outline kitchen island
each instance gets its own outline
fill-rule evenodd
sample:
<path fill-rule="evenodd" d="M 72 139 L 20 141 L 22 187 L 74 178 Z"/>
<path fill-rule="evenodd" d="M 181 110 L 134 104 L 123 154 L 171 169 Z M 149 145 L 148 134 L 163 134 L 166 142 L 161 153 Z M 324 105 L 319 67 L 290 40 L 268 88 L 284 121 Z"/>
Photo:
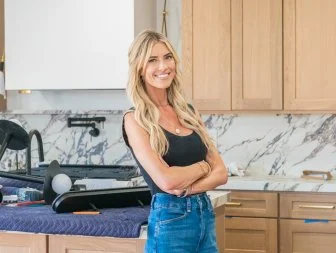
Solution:
<path fill-rule="evenodd" d="M 308 179 L 297 177 L 288 177 L 276 176 L 264 176 L 230 177 L 227 184 L 218 188 L 225 190 L 230 190 L 230 202 L 226 203 L 225 217 L 225 250 L 228 252 L 238 252 L 243 253 L 254 252 L 283 253 L 305 252 L 309 253 L 318 252 L 335 252 L 336 244 L 335 238 L 336 236 L 336 180 Z"/>
<path fill-rule="evenodd" d="M 126 238 L 104 237 L 88 236 L 66 235 L 26 233 L 11 231 L 4 231 L 0 232 L 0 252 L 7 253 L 45 253 L 81 253 L 98 252 L 141 253 L 143 252 L 145 242 L 147 237 L 146 226 L 142 226 L 142 231 L 139 238 Z M 229 192 L 225 191 L 209 191 L 210 198 L 216 214 L 216 226 L 218 242 L 220 252 L 224 252 L 224 207 L 229 197 Z"/>

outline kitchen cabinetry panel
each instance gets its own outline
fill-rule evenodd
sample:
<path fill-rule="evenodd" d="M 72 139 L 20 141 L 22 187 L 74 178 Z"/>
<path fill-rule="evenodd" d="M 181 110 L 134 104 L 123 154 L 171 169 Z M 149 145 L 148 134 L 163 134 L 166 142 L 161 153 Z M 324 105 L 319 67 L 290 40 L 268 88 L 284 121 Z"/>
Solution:
<path fill-rule="evenodd" d="M 235 216 L 256 217 L 278 217 L 278 197 L 277 193 L 266 193 L 252 192 L 240 191 L 236 191 L 231 193 L 230 198 L 230 202 L 225 203 L 226 209 L 226 213 L 225 211 L 226 216 Z"/>
<path fill-rule="evenodd" d="M 182 17 L 183 21 L 183 79 L 187 95 L 193 100 L 193 104 L 200 110 L 230 110 L 231 106 L 231 83 L 230 20 L 230 0 L 213 0 L 209 2 L 202 0 L 185 0 L 183 3 L 183 12 Z"/>
<path fill-rule="evenodd" d="M 145 242 L 147 240 L 133 239 L 129 239 L 107 238 L 90 237 L 78 236 L 63 236 L 49 235 L 49 253 L 73 253 L 77 252 L 86 253 L 115 253 L 119 252 L 130 253 L 142 253 L 144 248 Z"/>
<path fill-rule="evenodd" d="M 197 108 L 204 111 L 219 110 L 264 110 L 262 109 L 282 110 L 282 0 L 276 0 L 213 0 L 208 2 L 201 0 L 185 0 L 183 4 L 183 78 L 187 93 Z"/>
<path fill-rule="evenodd" d="M 262 253 L 260 252 L 276 253 L 278 246 L 278 227 L 277 223 L 278 211 L 278 194 L 274 192 L 264 192 L 238 191 L 233 191 L 230 195 L 230 202 L 225 203 L 225 253 L 240 253 L 247 252 Z"/>
<path fill-rule="evenodd" d="M 277 219 L 259 218 L 248 218 L 235 217 L 231 218 L 225 218 L 225 253 L 238 253 L 249 252 L 260 253 L 264 252 L 271 253 L 277 253 Z"/>
<path fill-rule="evenodd" d="M 286 253 L 303 252 L 307 253 L 326 252 L 335 252 L 336 246 L 336 221 L 330 221 L 326 222 L 322 221 L 305 222 L 304 220 L 280 220 L 280 236 L 281 240 L 280 245 L 280 253 Z"/>
<path fill-rule="evenodd" d="M 47 235 L 25 234 L 15 234 L 13 237 L 13 234 L 9 233 L 0 233 L 0 253 L 47 253 Z"/>
<path fill-rule="evenodd" d="M 336 17 L 334 13 L 336 6 L 336 1 L 304 0 L 284 0 L 284 90 L 285 88 L 284 105 L 286 110 L 336 110 L 336 88 L 335 84 L 336 80 L 336 73 L 334 67 L 336 64 L 336 51 L 335 47 L 336 41 Z"/>
<path fill-rule="evenodd" d="M 232 65 L 232 110 L 257 110 L 261 109 L 278 110 L 282 109 L 282 0 L 236 0 L 232 2 Z"/>
<path fill-rule="evenodd" d="M 281 193 L 280 196 L 281 209 L 280 210 L 280 217 L 283 218 L 308 219 L 327 219 L 336 220 L 336 196 L 331 194 L 326 194 L 312 193 L 308 194 L 300 193 Z"/>

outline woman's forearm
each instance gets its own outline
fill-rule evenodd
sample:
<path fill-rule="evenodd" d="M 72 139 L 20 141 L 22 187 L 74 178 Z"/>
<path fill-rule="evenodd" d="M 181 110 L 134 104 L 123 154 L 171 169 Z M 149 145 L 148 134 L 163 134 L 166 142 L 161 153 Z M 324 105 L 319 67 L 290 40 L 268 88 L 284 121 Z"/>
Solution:
<path fill-rule="evenodd" d="M 163 179 L 160 185 L 162 185 L 162 190 L 169 192 L 169 191 L 174 190 L 181 190 L 185 189 L 192 184 L 198 180 L 206 176 L 211 173 L 211 168 L 206 166 L 208 165 L 205 161 L 201 161 L 188 166 L 177 166 L 167 167 L 164 176 L 163 174 Z"/>
<path fill-rule="evenodd" d="M 191 187 L 191 194 L 199 193 L 215 189 L 217 187 L 226 183 L 227 181 L 228 176 L 226 172 L 226 170 L 215 170 L 211 172 L 211 173 L 208 177 L 202 178 L 193 183 L 190 187 Z"/>

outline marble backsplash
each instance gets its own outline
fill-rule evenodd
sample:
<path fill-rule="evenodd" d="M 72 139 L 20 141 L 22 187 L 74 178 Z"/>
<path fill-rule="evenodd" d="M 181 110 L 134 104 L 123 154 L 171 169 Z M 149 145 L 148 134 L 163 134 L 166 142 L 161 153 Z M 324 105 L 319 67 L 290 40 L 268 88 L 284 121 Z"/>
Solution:
<path fill-rule="evenodd" d="M 336 122 L 335 115 L 330 114 L 316 115 L 264 115 L 257 114 L 253 115 L 203 115 L 205 124 L 216 143 L 220 153 L 226 164 L 236 162 L 240 168 L 248 169 L 248 175 L 259 176 L 266 175 L 299 176 L 303 169 L 326 170 L 333 170 L 336 166 Z M 50 161 L 55 159 L 64 164 L 102 164 L 106 165 L 115 164 L 133 165 L 135 163 L 123 140 L 121 132 L 122 111 L 91 111 L 87 112 L 73 111 L 41 111 L 34 114 L 15 111 L 0 114 L 0 119 L 15 119 L 20 121 L 27 132 L 33 129 L 39 130 L 42 136 L 44 149 L 45 161 Z M 67 117 L 92 117 L 94 116 L 106 116 L 106 122 L 102 125 L 98 124 L 101 134 L 97 137 L 93 137 L 89 134 L 90 128 L 77 127 L 67 128 Z M 18 151 L 6 150 L 0 165 L 1 170 L 11 170 L 25 167 L 26 150 Z M 38 156 L 36 138 L 32 140 L 32 166 L 38 162 Z"/>

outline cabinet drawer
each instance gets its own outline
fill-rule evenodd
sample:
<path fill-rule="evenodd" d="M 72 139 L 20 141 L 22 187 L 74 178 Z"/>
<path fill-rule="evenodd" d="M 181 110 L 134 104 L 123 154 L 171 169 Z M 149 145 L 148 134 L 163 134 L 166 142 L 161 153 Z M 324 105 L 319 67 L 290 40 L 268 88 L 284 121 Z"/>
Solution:
<path fill-rule="evenodd" d="M 225 253 L 249 253 L 253 252 L 258 253 L 266 252 L 271 253 L 277 253 L 277 236 L 278 232 L 277 219 L 273 218 L 255 218 L 235 217 L 227 218 L 225 220 Z"/>
<path fill-rule="evenodd" d="M 336 220 L 336 194 L 318 193 L 281 193 L 280 196 L 281 209 L 280 210 L 280 218 L 317 219 L 321 219 Z"/>
<path fill-rule="evenodd" d="M 233 216 L 254 217 L 278 217 L 278 200 L 277 193 L 254 192 L 240 191 L 233 191 L 230 195 L 231 201 L 225 204 L 226 209 L 225 212 L 227 216 Z"/>

